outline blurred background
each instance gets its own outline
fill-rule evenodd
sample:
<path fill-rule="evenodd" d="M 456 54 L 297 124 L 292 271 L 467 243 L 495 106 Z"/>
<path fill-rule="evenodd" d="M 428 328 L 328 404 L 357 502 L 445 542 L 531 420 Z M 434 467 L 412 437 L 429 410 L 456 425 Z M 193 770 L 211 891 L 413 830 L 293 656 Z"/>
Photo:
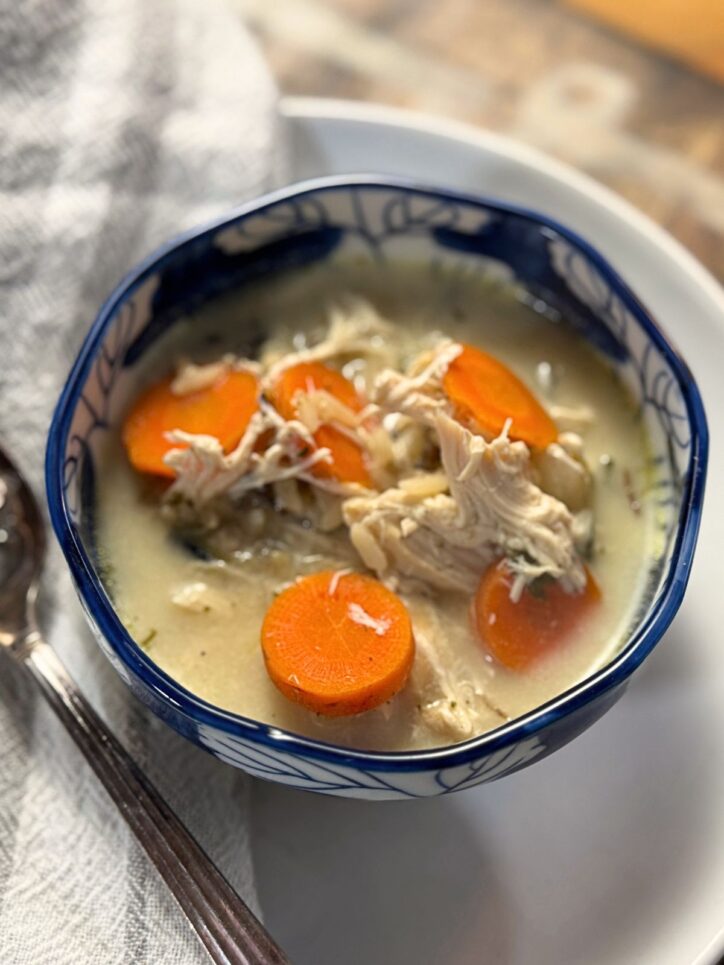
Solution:
<path fill-rule="evenodd" d="M 724 0 L 226 0 L 255 30 L 283 93 L 370 100 L 433 112 L 511 134 L 566 161 L 614 188 L 678 237 L 721 279 L 724 274 Z"/>

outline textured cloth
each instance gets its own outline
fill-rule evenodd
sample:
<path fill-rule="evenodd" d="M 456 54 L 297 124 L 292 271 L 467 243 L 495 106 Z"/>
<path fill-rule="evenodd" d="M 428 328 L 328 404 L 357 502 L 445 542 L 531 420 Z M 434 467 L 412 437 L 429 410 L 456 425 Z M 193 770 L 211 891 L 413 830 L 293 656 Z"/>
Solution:
<path fill-rule="evenodd" d="M 133 263 L 167 236 L 270 187 L 284 173 L 274 86 L 257 50 L 231 9 L 209 0 L 0 0 L 0 437 L 40 494 L 44 444 L 51 411 L 76 350 L 103 298 Z M 5 965 L 188 963 L 207 960 L 188 925 L 80 754 L 21 672 L 0 655 L 0 961 Z M 247 825 L 247 778 L 179 738 L 132 699 L 99 651 L 86 626 L 57 546 L 51 540 L 41 618 L 46 634 L 88 696 L 246 899 L 255 904 Z"/>

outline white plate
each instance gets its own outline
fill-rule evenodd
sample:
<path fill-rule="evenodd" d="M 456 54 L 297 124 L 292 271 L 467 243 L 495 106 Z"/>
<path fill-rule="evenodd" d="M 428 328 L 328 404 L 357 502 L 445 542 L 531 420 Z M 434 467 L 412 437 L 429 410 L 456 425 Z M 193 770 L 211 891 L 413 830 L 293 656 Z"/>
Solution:
<path fill-rule="evenodd" d="M 255 863 L 265 920 L 298 965 L 410 965 L 502 963 L 509 965 L 711 965 L 724 949 L 724 511 L 718 501 L 724 488 L 724 460 L 720 437 L 724 416 L 724 294 L 714 280 L 674 240 L 623 201 L 580 174 L 520 144 L 469 127 L 386 108 L 331 101 L 292 99 L 284 103 L 292 134 L 294 179 L 331 173 L 380 172 L 411 175 L 433 183 L 481 192 L 547 212 L 592 240 L 636 290 L 685 354 L 701 386 L 712 432 L 707 506 L 689 593 L 672 628 L 616 707 L 589 731 L 550 758 L 504 780 L 443 799 L 375 805 L 293 792 L 256 781 L 254 816 Z"/>

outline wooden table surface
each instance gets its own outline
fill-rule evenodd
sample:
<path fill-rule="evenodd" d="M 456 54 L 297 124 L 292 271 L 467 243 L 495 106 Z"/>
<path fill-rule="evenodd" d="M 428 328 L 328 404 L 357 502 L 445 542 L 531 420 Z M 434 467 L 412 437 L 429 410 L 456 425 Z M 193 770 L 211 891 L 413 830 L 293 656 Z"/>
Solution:
<path fill-rule="evenodd" d="M 229 0 L 256 31 L 283 93 L 370 100 L 432 112 L 510 134 L 568 162 L 610 186 L 672 232 L 724 282 L 724 85 L 606 26 L 558 0 Z"/>

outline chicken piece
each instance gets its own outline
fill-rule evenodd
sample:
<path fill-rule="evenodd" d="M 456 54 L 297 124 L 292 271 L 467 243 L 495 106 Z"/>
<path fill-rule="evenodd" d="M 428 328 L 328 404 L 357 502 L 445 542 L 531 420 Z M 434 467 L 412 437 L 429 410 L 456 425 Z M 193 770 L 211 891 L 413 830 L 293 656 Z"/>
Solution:
<path fill-rule="evenodd" d="M 418 701 L 419 712 L 424 724 L 443 738 L 452 742 L 459 742 L 473 736 L 479 730 L 480 716 L 476 711 L 478 700 L 470 700 L 476 696 L 469 684 L 464 688 L 451 682 L 446 667 L 437 659 L 430 642 L 416 634 L 416 658 L 409 685 L 413 688 Z"/>
<path fill-rule="evenodd" d="M 176 374 L 171 384 L 170 389 L 175 396 L 184 396 L 207 388 L 213 385 L 221 374 L 228 372 L 229 366 L 226 360 L 216 362 L 198 366 L 192 362 L 186 361 L 179 364 Z"/>
<path fill-rule="evenodd" d="M 362 491 L 360 487 L 317 477 L 311 471 L 316 464 L 330 458 L 329 449 L 316 447 L 312 437 L 300 422 L 283 420 L 272 407 L 262 403 L 260 410 L 254 415 L 237 447 L 227 455 L 218 440 L 211 436 L 191 434 L 177 430 L 169 434 L 172 441 L 185 444 L 186 448 L 172 449 L 164 459 L 175 471 L 176 479 L 165 496 L 166 504 L 182 503 L 195 508 L 201 507 L 221 495 L 236 497 L 245 492 L 278 481 L 292 478 L 301 479 L 313 485 L 344 495 Z M 257 451 L 257 442 L 268 433 L 270 437 L 262 451 Z"/>
<path fill-rule="evenodd" d="M 592 476 L 583 459 L 583 443 L 579 436 L 574 433 L 569 432 L 560 434 L 559 439 L 544 450 L 533 454 L 532 459 L 535 475 L 535 480 L 542 490 L 563 502 L 572 512 L 576 513 L 590 505 L 592 494 Z"/>
<path fill-rule="evenodd" d="M 493 705 L 485 693 L 485 682 L 472 671 L 468 661 L 457 658 L 445 647 L 445 629 L 431 602 L 429 608 L 432 612 L 428 620 L 425 614 L 420 614 L 415 626 L 416 655 L 408 685 L 408 689 L 424 724 L 446 741 L 455 742 L 469 738 L 487 727 L 506 722 L 510 718 L 499 708 Z"/>
<path fill-rule="evenodd" d="M 296 408 L 296 417 L 312 435 L 324 424 L 334 424 L 337 429 L 351 431 L 354 437 L 362 421 L 361 417 L 363 413 L 356 412 L 324 389 L 313 389 L 309 391 L 299 391 L 295 393 L 293 402 Z"/>
<path fill-rule="evenodd" d="M 178 363 L 176 373 L 170 387 L 172 394 L 179 396 L 188 395 L 209 387 L 214 384 L 221 374 L 231 371 L 246 371 L 258 376 L 261 370 L 258 364 L 246 359 L 240 359 L 230 354 L 226 354 L 218 361 L 199 365 L 187 360 L 182 360 Z"/>
<path fill-rule="evenodd" d="M 438 413 L 451 411 L 450 404 L 442 390 L 442 379 L 449 365 L 462 351 L 462 346 L 446 338 L 431 352 L 426 352 L 414 360 L 407 375 L 389 369 L 382 372 L 376 377 L 371 396 L 373 401 L 382 411 L 390 413 L 401 413 L 410 417 L 417 423 L 435 428 Z"/>
<path fill-rule="evenodd" d="M 391 365 L 395 363 L 395 355 L 390 347 L 392 328 L 377 313 L 369 303 L 360 298 L 349 298 L 344 306 L 336 306 L 330 312 L 330 321 L 328 335 L 317 344 L 291 353 L 287 347 L 276 346 L 272 343 L 262 357 L 262 363 L 268 367 L 265 380 L 265 385 L 273 385 L 285 369 L 304 362 L 337 360 L 362 358 L 375 361 L 378 366 Z"/>
<path fill-rule="evenodd" d="M 377 374 L 371 390 L 372 408 L 383 414 L 382 423 L 387 441 L 387 464 L 387 485 L 432 462 L 431 455 L 438 453 L 434 435 L 435 417 L 440 412 L 451 412 L 451 407 L 442 390 L 442 378 L 449 364 L 462 350 L 461 345 L 445 339 L 434 350 L 424 352 L 413 361 L 406 376 L 389 368 Z"/>
<path fill-rule="evenodd" d="M 541 490 L 531 479 L 530 454 L 524 442 L 510 442 L 505 432 L 490 443 L 473 434 L 443 412 L 438 412 L 434 421 L 449 492 L 428 496 L 402 486 L 375 495 L 350 498 L 343 503 L 344 520 L 350 528 L 350 538 L 365 563 L 392 586 L 400 586 L 400 579 L 434 588 L 473 592 L 484 569 L 497 557 L 508 556 L 512 570 L 521 578 L 514 585 L 514 592 L 520 593 L 526 582 L 544 574 L 563 580 L 573 590 L 583 588 L 586 574 L 574 548 L 573 517 L 565 504 Z"/>
<path fill-rule="evenodd" d="M 202 614 L 213 612 L 227 614 L 230 609 L 230 603 L 227 595 L 209 586 L 205 582 L 197 581 L 179 586 L 171 595 L 171 602 L 177 607 L 188 612 Z"/>

